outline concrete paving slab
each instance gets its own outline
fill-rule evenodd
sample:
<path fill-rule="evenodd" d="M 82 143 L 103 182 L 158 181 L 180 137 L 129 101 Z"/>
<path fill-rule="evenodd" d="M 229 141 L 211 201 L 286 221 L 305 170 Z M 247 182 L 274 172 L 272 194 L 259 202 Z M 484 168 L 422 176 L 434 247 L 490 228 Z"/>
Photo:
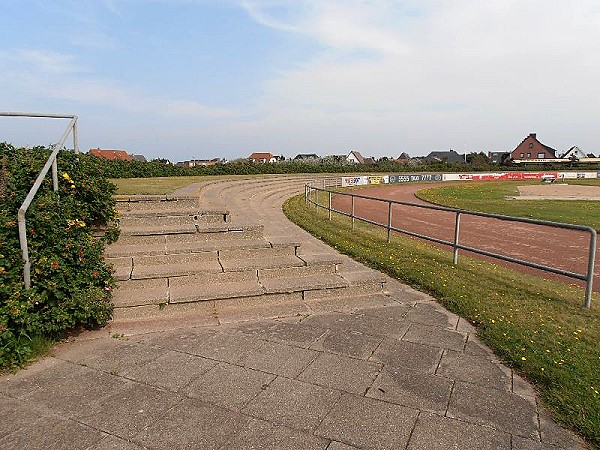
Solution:
<path fill-rule="evenodd" d="M 311 450 L 326 449 L 330 450 L 329 440 L 325 439 L 303 432 L 279 425 L 275 425 L 269 422 L 257 419 L 251 419 L 244 427 L 239 430 L 233 438 L 227 443 L 226 448 L 235 449 L 285 450 Z"/>
<path fill-rule="evenodd" d="M 384 339 L 380 336 L 371 336 L 357 331 L 347 330 L 330 330 L 311 345 L 312 349 L 323 351 L 359 359 L 367 360 Z"/>
<path fill-rule="evenodd" d="M 90 406 L 85 414 L 79 416 L 77 421 L 128 440 L 144 428 L 153 424 L 169 409 L 179 403 L 181 399 L 171 394 L 151 386 L 132 382 L 112 393 L 105 399 Z"/>
<path fill-rule="evenodd" d="M 359 396 L 344 394 L 340 400 L 319 426 L 314 434 L 361 448 L 381 448 L 396 449 L 405 448 L 417 418 L 418 411 L 409 408 Z"/>
<path fill-rule="evenodd" d="M 337 441 L 331 441 L 330 445 L 327 448 L 327 450 L 351 450 L 359 448 L 357 447 L 351 446 Z"/>
<path fill-rule="evenodd" d="M 379 399 L 388 402 L 415 408 L 424 411 L 429 411 L 444 415 L 449 401 L 453 380 L 435 375 L 398 368 L 385 368 L 379 375 L 367 393 L 367 397 Z"/>
<path fill-rule="evenodd" d="M 406 317 L 409 321 L 426 325 L 443 327 L 452 329 L 456 329 L 458 322 L 458 316 L 442 309 L 442 307 L 436 304 L 430 303 L 417 303 L 413 309 L 407 311 Z"/>
<path fill-rule="evenodd" d="M 123 373 L 124 377 L 146 384 L 160 387 L 164 389 L 177 392 L 186 386 L 193 380 L 205 373 L 217 365 L 216 361 L 175 351 L 168 351 L 156 359 L 127 371 Z"/>
<path fill-rule="evenodd" d="M 235 272 L 207 273 L 181 277 L 174 277 L 169 280 L 170 302 L 177 303 L 195 301 L 217 300 L 230 298 L 256 296 L 264 294 L 265 290 L 259 283 L 256 275 L 256 271 L 243 271 Z"/>
<path fill-rule="evenodd" d="M 265 420 L 302 430 L 314 430 L 339 399 L 341 395 L 339 391 L 280 377 L 274 381 L 243 409 L 243 413 Z"/>
<path fill-rule="evenodd" d="M 106 257 L 123 257 L 132 256 L 138 254 L 144 254 L 149 255 L 166 253 L 166 236 L 162 235 L 154 235 L 150 236 L 121 236 L 118 241 L 112 244 L 107 246 L 104 253 Z"/>
<path fill-rule="evenodd" d="M 434 374 L 442 355 L 442 350 L 437 348 L 415 343 L 400 341 L 390 338 L 385 338 L 369 360 L 383 363 L 392 368 L 407 369 L 419 372 Z"/>
<path fill-rule="evenodd" d="M 476 424 L 481 424 L 491 426 L 496 429 L 531 439 L 535 439 L 538 435 L 537 414 L 535 406 L 528 401 L 516 395 L 496 389 L 487 388 L 459 381 L 454 387 L 448 407 L 447 416 Z"/>
<path fill-rule="evenodd" d="M 212 403 L 231 409 L 238 410 L 242 408 L 251 400 L 268 387 L 269 384 L 274 380 L 276 376 L 252 369 L 224 363 L 220 363 L 192 381 L 184 390 L 187 395 L 193 398 L 197 398 L 205 402 Z"/>
<path fill-rule="evenodd" d="M 114 272 L 114 278 L 119 281 L 127 280 L 131 278 L 131 274 L 133 269 L 133 257 L 119 257 L 117 258 L 106 258 L 106 262 L 113 268 Z"/>
<path fill-rule="evenodd" d="M 43 414 L 30 407 L 31 405 L 17 399 L 12 398 L 4 394 L 0 394 L 0 415 L 2 419 L 0 422 L 0 439 L 5 436 L 14 432 L 22 428 L 31 428 L 33 425 Z"/>
<path fill-rule="evenodd" d="M 261 279 L 260 282 L 268 294 L 304 291 L 310 291 L 333 290 L 340 288 L 348 287 L 348 282 L 336 274 L 320 274 L 320 275 L 293 277 L 288 277 L 277 279 Z"/>
<path fill-rule="evenodd" d="M 382 369 L 382 365 L 378 363 L 364 361 L 334 354 L 322 353 L 297 377 L 298 380 L 359 395 L 364 395 Z"/>
<path fill-rule="evenodd" d="M 458 332 L 436 327 L 433 327 L 420 324 L 419 325 L 412 323 L 405 335 L 401 338 L 406 341 L 428 345 L 444 349 L 448 349 L 456 351 L 462 351 L 466 341 L 466 335 Z"/>
<path fill-rule="evenodd" d="M 97 430 L 71 420 L 53 416 L 44 416 L 39 419 L 30 427 L 22 428 L 0 439 L 0 448 L 7 450 L 38 449 L 42 450 L 53 449 L 86 449 L 97 443 L 103 438 L 103 434 Z"/>
<path fill-rule="evenodd" d="M 570 431 L 560 426 L 554 421 L 549 413 L 543 407 L 539 409 L 540 437 L 545 446 L 554 446 L 554 448 L 580 450 L 590 448 L 585 445 L 582 439 Z"/>
<path fill-rule="evenodd" d="M 505 367 L 498 364 L 497 361 L 491 360 L 484 357 L 471 355 L 460 352 L 448 351 L 443 355 L 438 369 L 436 373 L 440 375 L 450 378 L 464 381 L 486 387 L 510 391 L 512 386 L 511 371 Z"/>
<path fill-rule="evenodd" d="M 281 376 L 291 378 L 295 378 L 310 364 L 319 356 L 319 352 L 269 341 L 261 341 L 259 345 L 238 363 L 246 367 Z"/>
<path fill-rule="evenodd" d="M 112 435 L 107 435 L 99 442 L 91 446 L 86 450 L 141 450 L 144 448 L 140 446 L 124 439 L 122 439 Z"/>
<path fill-rule="evenodd" d="M 386 306 L 396 304 L 396 300 L 381 293 L 373 293 L 372 289 L 368 294 L 361 293 L 361 287 L 358 288 L 358 293 L 352 287 L 337 289 L 335 291 L 345 291 L 342 296 L 332 290 L 320 291 L 304 291 L 304 298 L 305 302 L 313 314 L 336 312 L 341 312 L 352 313 L 365 307 Z"/>
<path fill-rule="evenodd" d="M 302 262 L 302 266 L 288 267 L 266 268 L 259 269 L 258 274 L 261 280 L 290 277 L 296 278 L 305 276 L 309 276 L 325 274 L 335 274 L 338 267 L 334 264 L 322 263 L 324 264 L 315 264 L 308 266 L 304 266 L 304 262 Z"/>
<path fill-rule="evenodd" d="M 356 313 L 349 316 L 348 329 L 375 336 L 384 336 L 400 338 L 406 334 L 410 324 L 401 314 L 373 314 L 362 311 L 357 311 Z M 399 311 L 401 308 L 389 307 Z M 389 308 L 385 308 L 385 312 L 388 312 Z"/>
<path fill-rule="evenodd" d="M 214 405 L 202 403 L 196 400 L 189 399 L 183 401 L 169 411 L 160 419 L 133 438 L 134 442 L 149 448 L 160 449 L 186 448 L 191 449 L 216 449 L 221 448 L 234 438 L 238 431 L 244 427 L 250 419 L 239 414 Z"/>
<path fill-rule="evenodd" d="M 253 323 L 242 324 L 236 328 L 243 333 L 256 338 L 305 348 L 309 348 L 314 342 L 326 332 L 326 329 L 319 327 L 307 325 L 302 323 L 296 324 L 277 321 L 261 321 Z"/>
<path fill-rule="evenodd" d="M 220 256 L 219 259 L 224 271 L 234 271 L 256 269 L 265 269 L 297 267 L 303 267 L 304 263 L 301 259 L 293 255 L 286 256 L 269 256 L 253 258 L 235 259 L 226 259 Z M 222 254 L 220 250 L 218 254 Z"/>
<path fill-rule="evenodd" d="M 428 413 L 422 413 L 419 417 L 408 446 L 408 450 L 430 450 L 453 449 L 502 450 L 511 450 L 511 435 L 488 427 L 479 426 L 446 417 Z"/>
<path fill-rule="evenodd" d="M 209 339 L 204 341 L 194 350 L 194 354 L 219 361 L 227 362 L 232 364 L 236 364 L 260 346 L 260 342 L 256 338 L 239 333 L 231 333 L 219 332 Z"/>

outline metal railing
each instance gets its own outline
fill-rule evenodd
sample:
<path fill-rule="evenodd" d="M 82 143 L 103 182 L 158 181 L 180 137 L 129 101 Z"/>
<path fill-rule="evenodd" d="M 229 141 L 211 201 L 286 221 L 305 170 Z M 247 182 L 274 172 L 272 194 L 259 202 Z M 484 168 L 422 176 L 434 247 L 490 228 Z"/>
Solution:
<path fill-rule="evenodd" d="M 357 220 L 384 228 L 387 232 L 387 242 L 391 242 L 391 235 L 392 231 L 444 245 L 452 246 L 453 250 L 453 265 L 458 264 L 458 250 L 464 250 L 489 257 L 580 280 L 585 281 L 586 285 L 584 306 L 590 309 L 591 303 L 597 236 L 596 231 L 593 227 L 540 220 L 494 214 L 430 205 L 412 203 L 379 198 L 319 188 L 305 184 L 305 203 L 315 205 L 316 209 L 321 208 L 327 209 L 330 221 L 332 212 L 352 218 L 352 228 Z M 590 239 L 588 258 L 587 273 L 583 274 L 573 272 L 550 266 L 492 252 L 470 246 L 460 244 L 460 220 L 463 215 L 474 216 L 497 219 L 510 222 L 518 222 L 539 225 L 555 228 L 583 231 L 589 233 Z M 450 241 L 403 229 L 392 226 L 392 205 L 400 205 L 422 209 L 448 212 L 455 214 L 454 227 L 454 240 Z M 355 215 L 355 199 L 364 199 L 387 204 L 387 225 Z M 332 208 L 332 195 L 346 196 L 351 198 L 350 212 Z M 322 206 L 319 202 L 319 192 L 327 193 L 327 204 Z"/>
<path fill-rule="evenodd" d="M 72 131 L 73 136 L 74 152 L 78 154 L 77 116 L 73 115 L 48 114 L 36 113 L 8 112 L 0 112 L 0 116 L 13 117 L 48 118 L 71 119 L 59 141 L 53 145 L 51 154 L 38 176 L 18 211 L 18 222 L 19 238 L 23 262 L 23 278 L 25 289 L 31 288 L 30 264 L 26 228 L 26 213 L 33 199 L 38 191 L 50 168 L 52 168 L 53 190 L 58 192 L 58 176 L 57 163 L 56 159 L 59 152 L 62 148 L 69 135 Z"/>

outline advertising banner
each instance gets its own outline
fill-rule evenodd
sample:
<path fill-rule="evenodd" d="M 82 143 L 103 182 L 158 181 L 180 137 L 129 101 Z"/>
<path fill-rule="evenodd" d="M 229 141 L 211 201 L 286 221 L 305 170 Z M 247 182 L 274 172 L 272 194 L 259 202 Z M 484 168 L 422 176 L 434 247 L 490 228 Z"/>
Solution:
<path fill-rule="evenodd" d="M 444 181 L 492 181 L 515 180 L 543 179 L 554 178 L 558 178 L 559 176 L 558 172 L 503 172 L 499 173 L 468 173 L 446 174 L 443 177 Z"/>
<path fill-rule="evenodd" d="M 443 181 L 443 175 L 438 173 L 436 174 L 399 174 L 389 175 L 389 183 L 395 183 L 418 182 L 422 182 Z"/>
<path fill-rule="evenodd" d="M 344 187 L 353 186 L 364 185 L 368 184 L 368 177 L 362 176 L 358 176 L 356 177 L 342 177 L 342 186 Z"/>

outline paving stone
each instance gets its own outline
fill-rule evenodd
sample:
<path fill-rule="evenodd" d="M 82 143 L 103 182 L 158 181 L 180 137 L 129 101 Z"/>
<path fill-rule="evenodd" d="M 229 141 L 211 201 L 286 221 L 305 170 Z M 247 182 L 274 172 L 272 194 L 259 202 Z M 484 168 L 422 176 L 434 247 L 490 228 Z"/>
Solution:
<path fill-rule="evenodd" d="M 298 376 L 298 380 L 357 394 L 364 394 L 371 385 L 381 369 L 381 364 L 354 359 L 338 355 L 326 353 L 322 353 Z"/>
<path fill-rule="evenodd" d="M 314 434 L 362 448 L 379 448 L 396 449 L 405 448 L 416 420 L 418 412 L 412 409 L 367 398 L 345 394 L 318 427 Z"/>
<path fill-rule="evenodd" d="M 242 411 L 246 414 L 269 421 L 282 424 L 296 429 L 309 430 L 314 430 L 332 407 L 337 402 L 341 395 L 339 391 L 284 378 L 277 378 Z"/>
<path fill-rule="evenodd" d="M 118 241 L 107 246 L 104 253 L 106 257 L 125 257 L 140 254 L 152 255 L 165 254 L 166 252 L 166 240 L 164 235 L 155 235 L 151 236 L 123 236 L 118 239 Z"/>
<path fill-rule="evenodd" d="M 379 314 L 375 314 L 372 310 L 366 311 L 360 311 L 349 316 L 348 329 L 376 336 L 385 336 L 401 338 L 409 328 L 410 324 L 401 314 L 387 314 L 391 308 L 398 312 L 403 307 L 390 307 L 385 309 Z"/>
<path fill-rule="evenodd" d="M 315 351 L 291 346 L 274 342 L 262 341 L 260 345 L 238 363 L 250 368 L 290 378 L 295 378 L 320 354 Z"/>
<path fill-rule="evenodd" d="M 246 356 L 257 348 L 260 344 L 256 339 L 239 333 L 232 333 L 222 332 L 216 334 L 210 339 L 203 342 L 200 346 L 195 349 L 194 354 L 219 361 L 222 361 L 235 364 L 240 362 Z"/>
<path fill-rule="evenodd" d="M 537 425 L 537 414 L 535 406 L 528 401 L 516 395 L 496 389 L 486 388 L 458 381 L 451 395 L 447 416 L 467 421 L 471 423 L 489 425 L 496 429 L 532 439 L 536 437 L 538 432 Z"/>
<path fill-rule="evenodd" d="M 156 359 L 160 356 L 164 354 L 167 350 L 157 347 L 140 344 L 131 341 L 112 339 L 106 343 L 103 347 L 96 348 L 95 351 L 79 361 L 80 364 L 113 374 L 117 374 L 121 375 L 138 367 Z"/>
<path fill-rule="evenodd" d="M 420 344 L 386 338 L 382 342 L 370 359 L 379 362 L 383 363 L 387 366 L 427 373 L 434 373 L 440 360 L 442 353 L 441 349 Z"/>
<path fill-rule="evenodd" d="M 147 447 L 161 449 L 185 448 L 190 449 L 219 449 L 234 437 L 238 430 L 246 426 L 250 419 L 239 414 L 224 409 L 215 405 L 207 404 L 192 399 L 184 401 L 169 411 L 161 419 L 138 434 L 133 441 Z"/>
<path fill-rule="evenodd" d="M 372 336 L 356 331 L 347 330 L 339 331 L 334 331 L 330 330 L 311 345 L 312 349 L 334 353 L 365 360 L 369 358 L 382 341 L 384 337 L 378 336 Z"/>
<path fill-rule="evenodd" d="M 186 386 L 194 379 L 216 366 L 217 362 L 204 358 L 174 351 L 168 351 L 156 359 L 125 372 L 122 374 L 126 377 L 146 384 L 163 388 L 173 391 L 177 391 Z"/>
<path fill-rule="evenodd" d="M 113 294 L 113 304 L 117 307 L 121 307 L 147 305 L 157 305 L 168 302 L 169 298 L 168 287 L 168 280 L 165 278 L 160 278 L 156 279 L 134 280 L 121 281 L 117 283 L 117 288 Z"/>
<path fill-rule="evenodd" d="M 348 283 L 342 278 L 335 274 L 319 274 L 319 275 L 295 277 L 287 277 L 276 279 L 268 279 L 259 281 L 267 293 L 276 293 L 319 290 L 333 290 L 339 288 L 347 287 Z"/>
<path fill-rule="evenodd" d="M 535 404 L 535 397 L 536 393 L 532 385 L 530 384 L 524 379 L 517 374 L 512 371 L 512 392 L 515 394 L 528 399 Z"/>
<path fill-rule="evenodd" d="M 148 305 L 120 308 L 115 308 L 113 312 L 113 322 L 109 324 L 110 328 L 117 330 L 121 328 L 128 329 L 128 325 L 139 325 L 147 331 L 137 331 L 134 333 L 150 332 L 159 331 L 176 327 L 190 326 L 191 327 L 219 325 L 215 312 L 215 302 L 211 300 L 207 301 L 186 303 L 172 303 L 157 305 Z"/>
<path fill-rule="evenodd" d="M 274 375 L 269 374 L 255 370 L 241 367 L 224 363 L 221 363 L 197 378 L 188 385 L 185 389 L 186 394 L 191 397 L 198 398 L 206 402 L 218 404 L 227 408 L 235 409 L 239 409 L 255 397 L 262 391 L 275 379 Z"/>
<path fill-rule="evenodd" d="M 267 249 L 237 250 L 230 250 L 226 252 L 249 253 L 246 257 L 233 257 L 220 256 L 227 251 L 219 251 L 219 260 L 225 271 L 233 271 L 253 269 L 266 269 L 296 267 L 303 267 L 305 262 L 293 254 L 285 255 L 271 255 L 264 251 L 274 252 L 274 249 L 266 248 Z"/>
<path fill-rule="evenodd" d="M 0 421 L 0 438 L 18 430 L 23 427 L 31 428 L 34 423 L 41 417 L 42 413 L 38 412 L 31 408 L 31 405 L 5 395 L 0 394 L 0 417 L 3 417 Z"/>
<path fill-rule="evenodd" d="M 552 446 L 563 449 L 569 449 L 578 450 L 587 448 L 586 446 L 580 438 L 572 432 L 558 425 L 551 417 L 545 409 L 541 409 L 539 415 L 541 442 L 545 445 Z"/>
<path fill-rule="evenodd" d="M 304 296 L 307 305 L 310 309 L 312 314 L 321 313 L 338 312 L 353 313 L 365 307 L 374 307 L 378 306 L 383 307 L 396 304 L 396 300 L 381 293 L 373 293 L 373 288 L 367 288 L 368 294 L 357 293 L 355 287 L 349 287 L 334 290 L 337 292 L 329 291 L 315 291 L 313 296 L 310 291 L 305 291 Z M 358 291 L 363 291 L 361 286 Z"/>
<path fill-rule="evenodd" d="M 151 345 L 186 353 L 194 355 L 198 355 L 197 351 L 203 344 L 214 337 L 219 332 L 214 329 L 210 328 L 187 328 L 183 329 L 179 329 L 163 332 L 147 334 L 143 340 L 146 345 Z"/>
<path fill-rule="evenodd" d="M 86 449 L 100 441 L 103 437 L 102 432 L 68 419 L 46 416 L 40 418 L 29 427 L 21 428 L 13 433 L 5 436 L 0 441 L 0 447 L 4 450 L 41 449 L 39 450 L 56 449 Z"/>
<path fill-rule="evenodd" d="M 357 447 L 351 446 L 337 441 L 331 441 L 330 445 L 327 448 L 327 450 L 351 450 L 359 448 Z"/>
<path fill-rule="evenodd" d="M 492 350 L 484 344 L 473 334 L 469 334 L 467 341 L 465 345 L 464 352 L 468 354 L 486 356 L 489 358 L 493 358 L 494 354 Z"/>
<path fill-rule="evenodd" d="M 455 329 L 458 323 L 458 316 L 443 310 L 439 305 L 430 303 L 418 303 L 412 308 L 408 310 L 406 316 L 407 320 L 416 323 L 453 329 Z"/>
<path fill-rule="evenodd" d="M 470 382 L 485 387 L 511 391 L 511 374 L 510 369 L 506 368 L 496 361 L 491 361 L 484 357 L 471 355 L 459 352 L 449 351 L 443 355 L 438 369 L 437 374 L 450 378 Z"/>
<path fill-rule="evenodd" d="M 144 448 L 140 446 L 124 439 L 122 439 L 112 435 L 106 435 L 101 441 L 94 445 L 88 448 L 87 450 L 141 450 Z"/>
<path fill-rule="evenodd" d="M 439 450 L 454 449 L 495 450 L 511 450 L 511 434 L 501 432 L 488 427 L 484 427 L 429 413 L 421 413 L 417 421 L 408 446 L 408 450 Z"/>
<path fill-rule="evenodd" d="M 251 419 L 234 437 L 226 446 L 226 448 L 235 449 L 242 449 L 278 450 L 282 449 L 297 450 L 330 449 L 331 446 L 328 447 L 328 440 L 286 427 L 255 419 Z"/>
<path fill-rule="evenodd" d="M 43 371 L 29 375 L 26 371 L 19 372 L 13 385 L 15 393 L 20 393 L 25 401 L 54 412 L 60 413 L 68 417 L 74 417 L 86 412 L 91 402 L 105 398 L 114 390 L 124 385 L 125 381 L 108 374 L 67 362 L 61 362 Z"/>
<path fill-rule="evenodd" d="M 133 257 L 120 257 L 118 258 L 106 258 L 107 265 L 112 266 L 114 273 L 114 278 L 119 281 L 122 281 L 130 279 L 133 268 Z"/>
<path fill-rule="evenodd" d="M 251 272 L 245 271 L 240 272 L 230 272 L 205 274 L 171 278 L 169 283 L 170 299 L 171 303 L 212 300 L 252 296 L 256 296 L 264 294 L 265 290 L 258 282 L 256 271 Z"/>
<path fill-rule="evenodd" d="M 457 351 L 462 351 L 464 347 L 466 339 L 465 335 L 458 332 L 436 327 L 433 327 L 420 324 L 412 324 L 402 339 L 406 341 L 428 345 L 445 349 L 449 349 Z"/>
<path fill-rule="evenodd" d="M 244 333 L 262 339 L 307 348 L 327 331 L 325 329 L 315 326 L 306 325 L 303 323 L 286 323 L 279 321 L 267 321 L 265 322 L 252 323 L 247 325 L 241 325 L 238 329 Z"/>
<path fill-rule="evenodd" d="M 443 414 L 445 413 L 453 384 L 452 380 L 438 376 L 424 373 L 417 373 L 409 370 L 397 368 L 385 368 L 379 375 L 365 396 L 397 404 Z"/>
<path fill-rule="evenodd" d="M 89 407 L 87 412 L 78 416 L 78 420 L 90 426 L 126 439 L 130 438 L 147 426 L 152 424 L 167 411 L 181 400 L 178 397 L 150 386 L 132 382 L 114 392 L 102 401 L 97 402 Z"/>
<path fill-rule="evenodd" d="M 302 323 L 307 326 L 314 327 L 342 332 L 346 332 L 350 329 L 351 318 L 348 313 L 333 312 L 328 314 L 313 314 L 304 319 Z"/>

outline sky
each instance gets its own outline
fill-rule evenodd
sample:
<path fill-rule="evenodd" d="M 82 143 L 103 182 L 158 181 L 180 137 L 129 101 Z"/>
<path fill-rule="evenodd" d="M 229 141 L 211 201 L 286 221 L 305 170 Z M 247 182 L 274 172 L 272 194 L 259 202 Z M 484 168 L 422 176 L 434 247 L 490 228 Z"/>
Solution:
<path fill-rule="evenodd" d="M 596 0 L 18 0 L 0 0 L 0 111 L 77 114 L 80 147 L 83 152 L 91 148 L 124 149 L 129 153 L 173 160 L 224 158 L 231 160 L 259 151 L 292 157 L 299 153 L 344 154 L 356 149 L 366 156 L 398 157 L 403 151 L 414 157 L 445 149 L 463 152 L 511 151 L 532 131 L 541 142 L 563 152 L 575 144 L 587 153 L 600 154 L 600 2 Z M 18 146 L 48 145 L 58 141 L 68 123 L 65 119 L 0 118 L 0 139 Z"/>

